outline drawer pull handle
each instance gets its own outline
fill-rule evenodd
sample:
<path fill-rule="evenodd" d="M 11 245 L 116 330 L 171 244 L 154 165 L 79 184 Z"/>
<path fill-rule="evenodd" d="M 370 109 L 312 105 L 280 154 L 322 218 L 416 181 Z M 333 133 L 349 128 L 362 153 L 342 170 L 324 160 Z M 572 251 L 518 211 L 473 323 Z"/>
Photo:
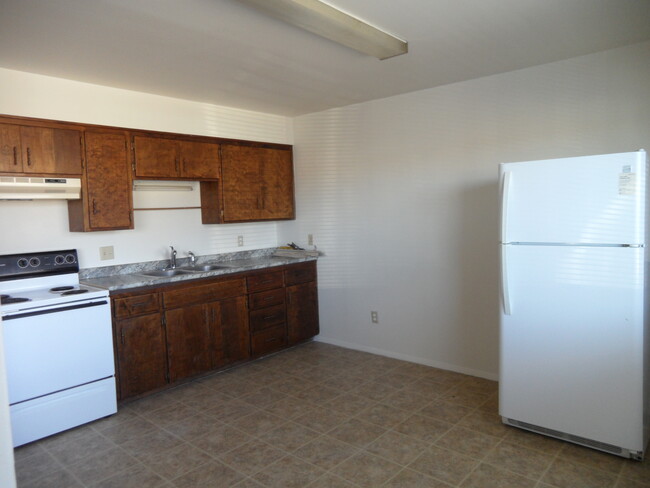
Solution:
<path fill-rule="evenodd" d="M 265 280 L 261 282 L 261 284 L 265 284 L 274 282 L 274 280 L 272 279 L 268 279 L 270 280 Z"/>
<path fill-rule="evenodd" d="M 26 151 L 27 153 L 27 162 L 28 166 L 31 166 L 31 149 L 28 147 Z"/>
<path fill-rule="evenodd" d="M 262 300 L 264 301 L 268 301 L 272 300 L 276 298 L 277 297 L 273 295 L 273 296 L 266 297 Z"/>
<path fill-rule="evenodd" d="M 269 343 L 274 342 L 279 340 L 279 338 L 270 338 L 265 341 L 265 343 Z"/>
<path fill-rule="evenodd" d="M 147 301 L 143 301 L 132 303 L 131 302 L 131 306 L 132 308 L 141 307 L 146 305 L 149 303 L 148 299 Z"/>
<path fill-rule="evenodd" d="M 263 320 L 267 320 L 272 319 L 276 317 L 279 317 L 280 315 L 281 314 L 278 313 L 274 314 L 263 317 Z"/>

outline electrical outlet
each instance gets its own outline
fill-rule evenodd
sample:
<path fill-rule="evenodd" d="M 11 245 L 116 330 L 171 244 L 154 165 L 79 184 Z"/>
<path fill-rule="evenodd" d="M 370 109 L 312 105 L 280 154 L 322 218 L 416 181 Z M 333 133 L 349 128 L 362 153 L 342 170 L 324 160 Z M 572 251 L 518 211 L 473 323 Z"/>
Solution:
<path fill-rule="evenodd" d="M 239 235 L 237 239 L 238 246 L 240 247 L 244 246 L 244 237 L 241 235 Z"/>
<path fill-rule="evenodd" d="M 99 248 L 100 260 L 110 260 L 114 259 L 114 247 L 112 246 L 105 246 Z"/>
<path fill-rule="evenodd" d="M 314 244 L 313 234 L 308 234 L 308 245 L 313 246 Z"/>
<path fill-rule="evenodd" d="M 371 322 L 377 324 L 378 322 L 378 312 L 376 311 L 371 311 Z"/>

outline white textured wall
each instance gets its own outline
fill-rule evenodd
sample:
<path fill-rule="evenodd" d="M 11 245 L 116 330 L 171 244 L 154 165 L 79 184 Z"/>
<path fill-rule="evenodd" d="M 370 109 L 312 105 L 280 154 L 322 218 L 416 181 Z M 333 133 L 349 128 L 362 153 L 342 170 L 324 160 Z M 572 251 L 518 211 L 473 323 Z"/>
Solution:
<path fill-rule="evenodd" d="M 323 340 L 494 378 L 498 372 L 498 226 L 497 165 L 502 162 L 650 149 L 650 42 L 508 73 L 294 118 L 297 203 L 297 221 L 279 224 L 279 241 L 302 240 L 311 232 L 318 247 L 328 255 L 319 262 L 321 336 Z M 379 311 L 379 324 L 370 324 L 370 309 Z"/>
<path fill-rule="evenodd" d="M 0 113 L 86 123 L 291 144 L 292 140 L 292 120 L 285 117 L 199 103 L 20 72 L 0 68 Z M 180 251 L 179 257 L 190 249 L 199 255 L 275 246 L 277 242 L 276 223 L 229 224 L 225 225 L 201 225 L 200 209 L 135 212 L 135 230 L 86 233 L 72 233 L 68 231 L 66 202 L 0 202 L 0 254 L 67 248 L 78 248 L 82 268 L 168 258 L 168 245 L 173 245 Z M 100 261 L 98 247 L 113 244 L 115 251 L 115 260 Z M 245 247 L 237 247 L 237 235 L 244 235 Z"/>

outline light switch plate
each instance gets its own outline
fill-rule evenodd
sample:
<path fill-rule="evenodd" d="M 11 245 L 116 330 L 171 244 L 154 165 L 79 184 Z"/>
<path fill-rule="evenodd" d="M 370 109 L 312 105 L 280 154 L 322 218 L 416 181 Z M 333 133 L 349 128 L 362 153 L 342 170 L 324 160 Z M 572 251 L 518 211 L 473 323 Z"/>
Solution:
<path fill-rule="evenodd" d="M 100 260 L 110 260 L 114 259 L 114 247 L 112 246 L 104 246 L 99 248 Z"/>
<path fill-rule="evenodd" d="M 238 235 L 238 246 L 240 247 L 244 246 L 244 238 L 241 234 L 239 237 Z"/>

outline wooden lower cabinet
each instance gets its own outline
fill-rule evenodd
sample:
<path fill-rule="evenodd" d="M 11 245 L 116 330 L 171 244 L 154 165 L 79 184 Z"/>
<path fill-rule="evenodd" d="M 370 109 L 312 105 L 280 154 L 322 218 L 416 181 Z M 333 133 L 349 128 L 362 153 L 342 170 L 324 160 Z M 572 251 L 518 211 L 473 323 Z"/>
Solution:
<path fill-rule="evenodd" d="M 313 337 L 319 333 L 319 322 L 317 288 L 315 281 L 291 286 L 286 288 L 287 315 L 287 322 L 288 344 L 293 345 Z"/>
<path fill-rule="evenodd" d="M 170 376 L 172 382 L 211 370 L 213 365 L 210 343 L 210 334 L 211 322 L 210 315 L 213 311 L 211 305 L 194 305 L 186 307 L 165 311 L 165 319 L 167 331 L 167 339 L 168 361 Z"/>
<path fill-rule="evenodd" d="M 250 356 L 249 337 L 246 302 L 245 296 L 190 306 L 165 311 L 165 320 L 167 331 L 167 342 L 169 373 L 171 382 L 201 374 L 214 369 L 246 359 Z"/>
<path fill-rule="evenodd" d="M 119 398 L 124 399 L 163 387 L 167 382 L 167 357 L 165 339 L 165 334 L 160 313 L 154 313 L 115 321 L 117 341 L 116 351 Z"/>
<path fill-rule="evenodd" d="M 170 384 L 240 362 L 266 355 L 311 338 L 319 332 L 315 261 L 251 272 L 241 273 L 218 279 L 196 280 L 190 283 L 161 285 L 112 295 L 119 400 L 123 400 L 157 390 Z"/>

